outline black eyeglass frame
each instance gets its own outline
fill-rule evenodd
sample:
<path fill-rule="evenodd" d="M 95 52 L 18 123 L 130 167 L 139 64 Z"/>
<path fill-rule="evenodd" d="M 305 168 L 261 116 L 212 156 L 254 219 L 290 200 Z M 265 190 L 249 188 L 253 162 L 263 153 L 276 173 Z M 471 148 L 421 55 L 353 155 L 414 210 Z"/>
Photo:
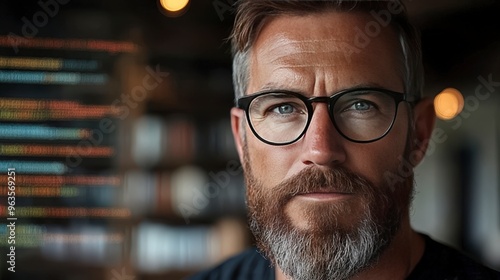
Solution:
<path fill-rule="evenodd" d="M 314 102 L 327 103 L 329 115 L 332 122 L 339 133 L 346 139 L 352 142 L 359 143 L 369 143 L 377 141 L 386 136 L 392 128 L 395 122 L 397 116 L 399 104 L 403 101 L 410 103 L 416 102 L 418 100 L 407 100 L 409 99 L 405 93 L 397 92 L 382 88 L 372 87 L 360 87 L 356 88 L 347 89 L 337 92 L 330 96 L 319 96 L 307 97 L 302 94 L 293 91 L 285 90 L 266 90 L 242 97 L 236 100 L 236 107 L 245 111 L 247 121 L 254 135 L 261 141 L 267 144 L 277 146 L 289 145 L 301 139 L 309 127 L 314 111 L 312 104 Z M 371 140 L 355 140 L 348 137 L 339 129 L 334 117 L 333 108 L 335 104 L 344 94 L 360 91 L 373 91 L 389 95 L 395 101 L 395 112 L 391 123 L 387 130 L 379 137 Z M 306 106 L 308 115 L 308 119 L 303 130 L 294 140 L 282 143 L 277 143 L 269 141 L 261 137 L 255 130 L 250 120 L 249 106 L 256 97 L 272 93 L 280 93 L 293 95 L 303 101 Z"/>

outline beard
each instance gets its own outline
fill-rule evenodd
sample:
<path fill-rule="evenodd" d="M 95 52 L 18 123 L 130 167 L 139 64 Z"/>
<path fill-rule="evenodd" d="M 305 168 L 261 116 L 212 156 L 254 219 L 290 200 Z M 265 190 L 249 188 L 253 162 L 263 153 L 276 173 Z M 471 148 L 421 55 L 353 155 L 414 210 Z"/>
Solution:
<path fill-rule="evenodd" d="M 376 263 L 382 252 L 389 246 L 400 226 L 403 215 L 407 213 L 413 188 L 413 176 L 409 176 L 405 181 L 396 186 L 382 185 L 375 185 L 368 180 L 341 167 L 329 168 L 308 167 L 292 177 L 273 187 L 266 186 L 255 177 L 250 165 L 247 147 L 244 147 L 244 158 L 243 162 L 247 189 L 247 202 L 250 228 L 256 240 L 256 245 L 265 257 L 269 258 L 273 266 L 277 266 L 292 280 L 348 279 Z M 327 203 L 308 204 L 301 208 L 302 219 L 308 221 L 306 230 L 293 225 L 292 219 L 287 215 L 291 202 L 297 194 L 315 192 L 326 187 L 326 191 L 354 194 L 354 198 Z"/>

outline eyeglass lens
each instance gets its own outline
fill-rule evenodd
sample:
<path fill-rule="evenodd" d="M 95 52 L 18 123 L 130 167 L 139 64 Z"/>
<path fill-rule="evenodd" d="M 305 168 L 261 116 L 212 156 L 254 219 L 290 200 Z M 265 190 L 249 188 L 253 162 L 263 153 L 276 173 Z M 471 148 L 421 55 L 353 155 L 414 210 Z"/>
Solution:
<path fill-rule="evenodd" d="M 339 132 L 349 139 L 355 141 L 371 141 L 384 135 L 392 125 L 396 114 L 396 103 L 392 97 L 384 92 L 370 91 L 354 91 L 345 93 L 335 97 L 329 109 L 334 122 Z M 312 106 L 306 105 L 305 101 L 295 95 L 287 93 L 269 93 L 256 97 L 250 104 L 248 110 L 251 125 L 258 136 L 271 143 L 280 144 L 292 142 L 300 138 L 307 128 L 312 113 Z"/>

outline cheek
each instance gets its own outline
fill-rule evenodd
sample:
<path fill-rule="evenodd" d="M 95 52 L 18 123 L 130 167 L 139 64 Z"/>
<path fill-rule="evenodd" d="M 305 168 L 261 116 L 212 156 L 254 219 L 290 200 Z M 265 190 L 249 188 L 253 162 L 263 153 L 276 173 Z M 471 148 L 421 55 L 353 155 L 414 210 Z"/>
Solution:
<path fill-rule="evenodd" d="M 268 145 L 255 138 L 251 131 L 247 131 L 247 142 L 249 153 L 249 162 L 254 176 L 267 187 L 272 187 L 282 182 L 291 166 L 294 159 L 293 153 L 284 147 Z"/>
<path fill-rule="evenodd" d="M 382 153 L 380 157 L 384 163 L 380 166 L 384 168 L 379 171 L 381 175 L 384 180 L 383 183 L 387 183 L 384 178 L 386 178 L 389 172 L 395 175 L 400 175 L 399 169 L 403 160 L 405 152 L 408 134 L 408 123 L 402 123 L 398 126 L 386 137 L 385 141 L 380 143 L 385 147 L 381 147 L 380 150 Z"/>
<path fill-rule="evenodd" d="M 389 134 L 380 140 L 372 143 L 364 144 L 354 144 L 350 143 L 351 148 L 347 149 L 352 152 L 348 156 L 350 162 L 348 165 L 353 166 L 352 171 L 356 172 L 363 175 L 375 185 L 383 185 L 387 184 L 386 179 L 388 172 L 398 174 L 398 169 L 401 164 L 401 160 L 404 154 L 407 140 L 408 128 L 406 120 L 399 120 L 399 117 L 397 121 L 394 125 Z"/>

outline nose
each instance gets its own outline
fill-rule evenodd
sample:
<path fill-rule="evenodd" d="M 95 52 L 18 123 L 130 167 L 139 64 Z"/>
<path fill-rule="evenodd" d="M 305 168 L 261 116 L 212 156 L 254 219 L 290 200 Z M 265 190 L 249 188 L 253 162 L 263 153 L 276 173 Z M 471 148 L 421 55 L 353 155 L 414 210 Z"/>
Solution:
<path fill-rule="evenodd" d="M 337 165 L 345 161 L 346 157 L 344 146 L 345 140 L 335 127 L 330 117 L 327 104 L 323 103 L 316 103 L 316 104 L 311 121 L 302 141 L 302 147 L 301 160 L 303 164 L 330 167 Z"/>

